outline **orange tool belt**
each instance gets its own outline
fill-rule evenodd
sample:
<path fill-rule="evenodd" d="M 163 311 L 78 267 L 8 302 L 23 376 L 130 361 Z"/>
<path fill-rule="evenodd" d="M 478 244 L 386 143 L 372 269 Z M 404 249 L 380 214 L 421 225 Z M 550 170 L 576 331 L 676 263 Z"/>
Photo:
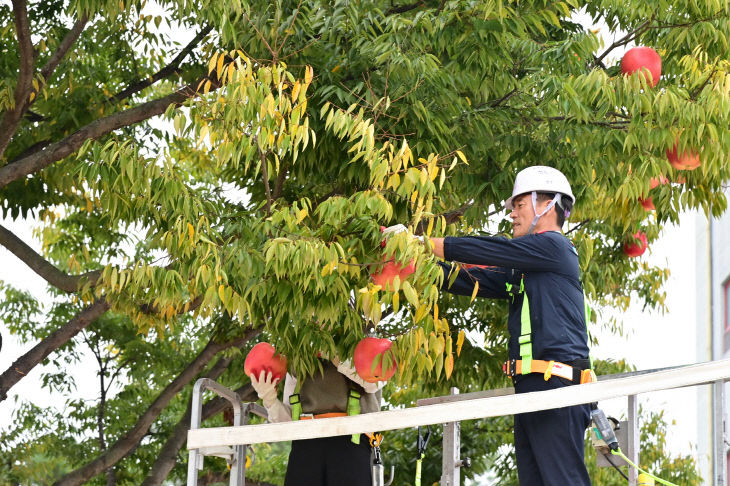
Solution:
<path fill-rule="evenodd" d="M 302 413 L 299 418 L 301 420 L 316 419 L 336 417 L 345 417 L 349 415 L 347 413 L 337 412 L 329 412 L 331 413 L 314 414 L 310 414 Z"/>
<path fill-rule="evenodd" d="M 299 420 L 320 419 L 324 418 L 341 417 L 345 417 L 349 415 L 347 413 L 337 412 L 332 412 L 328 413 L 316 414 L 311 414 L 301 413 Z M 369 438 L 371 447 L 378 447 L 381 442 L 382 442 L 383 438 L 382 434 L 378 433 L 363 433 Z"/>
<path fill-rule="evenodd" d="M 576 384 L 591 383 L 597 381 L 595 374 L 592 369 L 582 369 L 569 365 L 560 362 L 552 361 L 537 360 L 533 359 L 531 366 L 531 373 L 542 373 L 546 382 L 552 376 L 557 376 L 571 381 Z M 522 375 L 522 360 L 511 360 L 504 363 L 502 368 L 504 373 L 511 377 Z"/>

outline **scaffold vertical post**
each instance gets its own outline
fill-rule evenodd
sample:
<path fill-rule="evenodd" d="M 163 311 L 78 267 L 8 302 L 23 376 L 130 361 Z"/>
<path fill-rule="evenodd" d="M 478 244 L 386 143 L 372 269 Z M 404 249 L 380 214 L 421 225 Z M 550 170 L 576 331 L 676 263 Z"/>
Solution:
<path fill-rule="evenodd" d="M 238 394 L 208 378 L 201 378 L 196 381 L 193 389 L 191 417 L 191 430 L 200 428 L 202 420 L 202 409 L 203 391 L 209 390 L 229 401 L 234 411 L 234 427 L 247 424 L 249 411 L 256 411 L 251 409 L 252 404 L 243 405 Z M 245 469 L 246 445 L 235 445 L 230 456 L 230 486 L 245 486 Z M 189 449 L 187 486 L 198 486 L 198 471 L 203 469 L 203 464 L 205 455 L 201 449 Z"/>
<path fill-rule="evenodd" d="M 461 466 L 460 453 L 460 422 L 452 422 L 443 424 L 443 450 L 442 469 L 441 486 L 460 486 L 460 470 Z M 459 389 L 455 387 L 451 387 L 451 395 L 455 395 L 459 394 Z"/>
<path fill-rule="evenodd" d="M 718 380 L 713 383 L 713 399 L 714 403 L 713 410 L 713 431 L 714 435 L 713 439 L 714 447 L 713 460 L 714 464 L 713 466 L 715 478 L 713 484 L 715 486 L 726 486 L 727 462 L 727 447 L 725 425 L 726 408 L 725 407 L 725 387 L 724 380 Z"/>
<path fill-rule="evenodd" d="M 639 464 L 639 433 L 640 429 L 639 426 L 638 401 L 636 395 L 628 395 L 628 433 L 627 456 L 630 460 L 636 464 Z M 635 468 L 630 467 L 628 471 L 629 480 L 628 481 L 629 486 L 637 486 L 638 480 L 638 474 Z"/>

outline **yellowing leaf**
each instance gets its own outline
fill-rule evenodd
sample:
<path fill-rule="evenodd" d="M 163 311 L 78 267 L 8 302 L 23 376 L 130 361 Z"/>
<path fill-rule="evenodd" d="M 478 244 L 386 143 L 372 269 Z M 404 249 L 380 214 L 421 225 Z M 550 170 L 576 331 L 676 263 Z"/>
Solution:
<path fill-rule="evenodd" d="M 305 82 L 306 84 L 310 84 L 313 78 L 313 70 L 311 66 L 307 66 L 305 69 Z"/>
<path fill-rule="evenodd" d="M 465 332 L 462 330 L 460 330 L 457 339 L 457 356 L 459 356 L 464 342 L 465 336 Z"/>
<path fill-rule="evenodd" d="M 216 52 L 211 58 L 209 62 L 208 70 L 208 74 L 212 73 L 212 72 L 215 68 L 217 59 L 218 57 L 218 53 Z"/>
<path fill-rule="evenodd" d="M 299 224 L 308 214 L 308 212 L 306 208 L 304 208 L 298 211 L 297 216 L 296 223 Z"/>
<path fill-rule="evenodd" d="M 188 222 L 187 225 L 189 237 L 191 241 L 191 243 L 193 242 L 194 232 L 194 228 L 191 223 Z"/>
<path fill-rule="evenodd" d="M 331 272 L 331 267 L 332 263 L 328 263 L 322 268 L 321 272 L 321 276 L 324 277 L 330 274 Z"/>
<path fill-rule="evenodd" d="M 473 302 L 475 298 L 477 295 L 479 288 L 479 284 L 477 280 L 474 285 L 474 288 L 472 293 L 470 302 Z"/>
<path fill-rule="evenodd" d="M 460 150 L 457 150 L 456 153 L 463 162 L 467 165 L 469 165 L 465 156 Z"/>
<path fill-rule="evenodd" d="M 225 58 L 222 54 L 218 59 L 217 64 L 217 70 L 218 78 L 220 79 L 223 73 L 223 65 Z"/>
<path fill-rule="evenodd" d="M 422 305 L 417 308 L 414 318 L 414 320 L 416 323 L 418 322 L 423 318 L 426 313 L 426 309 L 427 310 L 425 305 Z"/>
<path fill-rule="evenodd" d="M 222 284 L 221 284 L 218 289 L 218 294 L 222 302 L 225 298 L 225 286 Z"/>
<path fill-rule="evenodd" d="M 408 281 L 403 281 L 401 285 L 401 289 L 402 289 L 405 296 L 409 303 L 415 307 L 419 307 L 419 300 L 416 292 Z M 420 319 L 415 319 L 418 320 Z"/>
<path fill-rule="evenodd" d="M 445 359 L 444 365 L 444 369 L 445 373 L 447 379 L 449 379 L 453 371 L 454 365 L 454 358 L 452 354 L 448 354 Z"/>

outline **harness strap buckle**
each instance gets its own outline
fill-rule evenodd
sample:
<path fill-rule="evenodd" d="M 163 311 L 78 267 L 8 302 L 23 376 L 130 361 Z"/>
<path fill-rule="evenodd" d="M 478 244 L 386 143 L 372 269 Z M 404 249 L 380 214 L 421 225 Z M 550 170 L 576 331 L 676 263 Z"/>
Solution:
<path fill-rule="evenodd" d="M 548 381 L 552 375 L 553 368 L 555 364 L 555 360 L 550 360 L 548 364 L 544 373 L 544 381 Z"/>
<path fill-rule="evenodd" d="M 581 371 L 580 384 L 597 382 L 597 378 L 595 373 L 593 369 L 586 369 Z"/>
<path fill-rule="evenodd" d="M 516 359 L 512 359 L 507 361 L 503 363 L 503 367 L 502 368 L 504 373 L 509 377 L 513 378 L 517 373 L 516 367 L 517 361 Z"/>

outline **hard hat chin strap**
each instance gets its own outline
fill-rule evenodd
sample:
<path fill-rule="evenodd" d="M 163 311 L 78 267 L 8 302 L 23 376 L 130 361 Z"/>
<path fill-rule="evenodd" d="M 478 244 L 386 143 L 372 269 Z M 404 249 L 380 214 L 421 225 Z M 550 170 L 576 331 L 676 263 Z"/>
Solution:
<path fill-rule="evenodd" d="M 537 202 L 537 192 L 533 191 L 531 194 L 533 209 L 535 213 L 535 216 L 526 234 L 532 234 L 533 231 L 540 217 L 544 215 L 547 212 L 554 206 L 559 203 L 562 196 L 560 193 L 556 193 L 553 199 L 543 211 L 539 215 L 536 208 Z"/>

